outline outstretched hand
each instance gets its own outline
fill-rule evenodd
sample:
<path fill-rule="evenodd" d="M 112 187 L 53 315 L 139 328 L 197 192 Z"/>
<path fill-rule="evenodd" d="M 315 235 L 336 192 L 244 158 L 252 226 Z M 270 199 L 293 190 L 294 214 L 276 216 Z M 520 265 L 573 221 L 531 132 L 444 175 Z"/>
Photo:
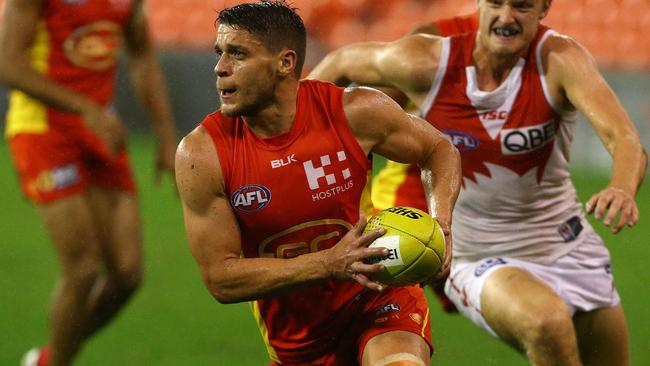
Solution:
<path fill-rule="evenodd" d="M 360 219 L 356 226 L 351 230 L 333 247 L 323 252 L 325 267 L 330 274 L 331 278 L 346 280 L 353 280 L 370 289 L 377 291 L 381 291 L 386 287 L 383 284 L 370 280 L 367 275 L 376 272 L 382 271 L 385 267 L 379 263 L 370 264 L 364 263 L 364 260 L 379 257 L 384 257 L 388 255 L 388 250 L 382 247 L 374 248 L 367 248 L 371 243 L 385 233 L 385 229 L 380 228 L 364 233 L 363 232 L 366 225 L 366 219 L 362 214 Z"/>
<path fill-rule="evenodd" d="M 617 233 L 626 225 L 630 227 L 634 226 L 639 219 L 639 211 L 633 195 L 619 188 L 611 187 L 607 187 L 590 198 L 586 204 L 586 213 L 594 213 L 595 219 L 602 220 L 605 225 L 610 226 L 613 233 Z M 618 220 L 615 219 L 619 216 Z"/>

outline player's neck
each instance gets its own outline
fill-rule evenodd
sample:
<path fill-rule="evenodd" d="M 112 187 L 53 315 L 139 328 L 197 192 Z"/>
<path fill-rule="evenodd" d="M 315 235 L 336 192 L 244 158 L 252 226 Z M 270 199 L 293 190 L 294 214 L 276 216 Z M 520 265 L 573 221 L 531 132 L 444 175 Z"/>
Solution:
<path fill-rule="evenodd" d="M 242 117 L 246 123 L 256 135 L 266 138 L 280 135 L 290 130 L 293 124 L 296 113 L 298 82 L 297 80 L 293 81 L 280 82 L 275 90 L 273 102 L 263 109 L 254 115 Z"/>
<path fill-rule="evenodd" d="M 487 49 L 477 45 L 473 52 L 473 58 L 476 71 L 479 89 L 483 91 L 492 91 L 499 87 L 507 78 L 513 68 L 517 63 L 520 57 L 518 54 L 508 55 L 502 55 L 491 52 Z"/>

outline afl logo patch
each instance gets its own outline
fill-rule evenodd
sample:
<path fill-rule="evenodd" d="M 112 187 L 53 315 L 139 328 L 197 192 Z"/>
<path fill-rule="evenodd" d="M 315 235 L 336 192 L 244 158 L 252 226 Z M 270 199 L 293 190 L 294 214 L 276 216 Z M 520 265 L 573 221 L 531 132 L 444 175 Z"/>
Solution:
<path fill-rule="evenodd" d="M 477 138 L 467 133 L 461 131 L 451 130 L 446 130 L 442 132 L 448 136 L 450 140 L 459 151 L 462 152 L 473 150 L 479 146 L 479 142 Z"/>
<path fill-rule="evenodd" d="M 476 277 L 480 277 L 483 274 L 489 269 L 497 265 L 507 264 L 506 263 L 506 261 L 500 258 L 489 258 L 483 262 L 476 268 L 474 273 Z"/>
<path fill-rule="evenodd" d="M 261 210 L 267 206 L 271 199 L 271 193 L 269 189 L 263 186 L 255 184 L 251 184 L 242 187 L 238 189 L 231 195 L 230 200 L 233 207 L 238 210 L 244 212 L 253 212 Z"/>

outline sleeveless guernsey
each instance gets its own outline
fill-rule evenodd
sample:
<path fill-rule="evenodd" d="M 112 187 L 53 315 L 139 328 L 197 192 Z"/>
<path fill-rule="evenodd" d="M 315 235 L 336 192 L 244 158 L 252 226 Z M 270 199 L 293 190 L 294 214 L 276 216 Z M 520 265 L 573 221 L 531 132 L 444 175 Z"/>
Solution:
<path fill-rule="evenodd" d="M 461 153 L 463 184 L 454 212 L 453 231 L 455 260 L 459 261 L 501 256 L 524 259 L 544 263 L 551 262 L 571 250 L 576 244 L 575 238 L 583 231 L 593 231 L 585 219 L 568 172 L 569 151 L 576 120 L 576 113 L 565 111 L 553 105 L 546 83 L 541 63 L 541 49 L 545 40 L 555 32 L 545 26 L 541 26 L 527 53 L 521 57 L 504 82 L 495 90 L 489 92 L 478 90 L 476 70 L 473 64 L 472 53 L 476 32 L 444 38 L 439 69 L 422 109 L 424 118 L 449 137 Z M 411 166 L 407 173 L 391 178 L 402 182 L 393 190 L 398 193 L 407 192 L 414 205 L 426 207 L 422 188 L 417 179 L 418 171 Z"/>
<path fill-rule="evenodd" d="M 244 257 L 265 257 L 288 258 L 329 248 L 338 242 L 359 218 L 361 196 L 364 191 L 371 164 L 353 135 L 343 111 L 342 99 L 343 89 L 328 83 L 316 81 L 302 81 L 299 86 L 296 115 L 291 130 L 281 135 L 269 138 L 261 138 L 255 135 L 241 118 L 226 117 L 218 111 L 208 116 L 202 123 L 213 138 L 222 168 L 226 191 L 239 224 L 242 237 L 242 253 Z M 356 282 L 330 280 L 304 287 L 281 296 L 253 301 L 251 305 L 270 356 L 276 362 L 299 362 L 331 347 L 337 340 L 327 334 L 346 326 L 337 319 L 337 315 L 347 303 L 363 290 Z"/>

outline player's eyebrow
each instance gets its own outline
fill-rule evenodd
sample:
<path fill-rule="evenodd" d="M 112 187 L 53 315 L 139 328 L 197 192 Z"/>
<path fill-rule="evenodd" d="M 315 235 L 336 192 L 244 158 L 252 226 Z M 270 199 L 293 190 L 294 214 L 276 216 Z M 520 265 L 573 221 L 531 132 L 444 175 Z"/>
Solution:
<path fill-rule="evenodd" d="M 214 51 L 216 52 L 221 51 L 230 52 L 228 53 L 237 52 L 241 52 L 243 53 L 248 51 L 249 50 L 245 47 L 240 45 L 237 45 L 229 44 L 225 46 L 225 50 L 220 47 L 216 42 L 214 46 Z"/>

